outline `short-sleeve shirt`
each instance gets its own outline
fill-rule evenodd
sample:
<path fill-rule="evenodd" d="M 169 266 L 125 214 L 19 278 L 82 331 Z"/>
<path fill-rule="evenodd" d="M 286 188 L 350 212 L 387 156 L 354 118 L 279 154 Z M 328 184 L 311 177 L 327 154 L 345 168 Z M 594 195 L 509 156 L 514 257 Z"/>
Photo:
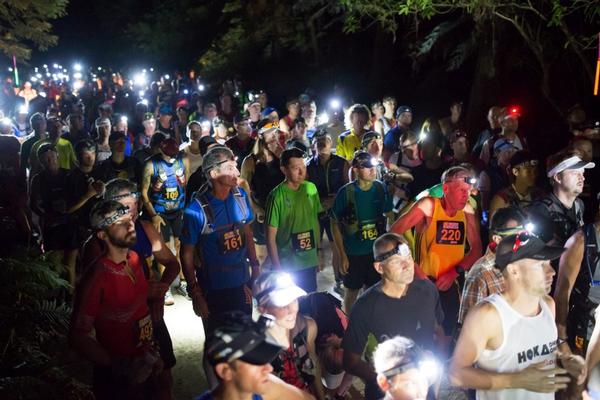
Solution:
<path fill-rule="evenodd" d="M 377 231 L 376 222 L 378 220 L 385 219 L 384 214 L 392 210 L 392 200 L 384 185 L 380 181 L 375 181 L 370 189 L 366 191 L 361 190 L 356 180 L 341 187 L 335 198 L 331 211 L 332 216 L 337 222 L 342 222 L 349 212 L 353 213 L 357 222 L 359 231 L 354 234 L 348 234 L 343 230 L 343 237 L 344 247 L 346 254 L 355 255 L 365 255 L 371 253 L 374 240 L 379 236 L 386 232 L 379 232 L 375 235 L 369 236 L 363 234 L 366 229 Z M 351 205 L 346 197 L 349 190 L 354 190 L 355 205 Z M 350 210 L 353 206 L 354 210 Z"/>
<path fill-rule="evenodd" d="M 59 167 L 67 170 L 71 170 L 75 166 L 76 162 L 76 158 L 72 144 L 68 140 L 61 137 L 58 140 L 55 145 L 58 153 L 58 157 Z"/>
<path fill-rule="evenodd" d="M 277 248 L 281 266 L 285 269 L 296 270 L 318 266 L 317 245 L 319 241 L 320 227 L 318 218 L 319 214 L 323 211 L 317 189 L 313 183 L 306 181 L 299 186 L 298 190 L 291 189 L 285 181 L 275 187 L 270 193 L 267 200 L 266 219 L 267 224 L 278 229 L 276 237 Z"/>
<path fill-rule="evenodd" d="M 202 275 L 200 279 L 203 287 L 208 290 L 213 290 L 229 288 L 240 286 L 249 280 L 249 272 L 247 260 L 247 245 L 242 226 L 251 222 L 254 217 L 247 193 L 240 187 L 237 195 L 231 192 L 225 201 L 216 198 L 210 192 L 206 192 L 205 197 L 210 205 L 213 216 L 213 226 L 209 233 L 202 234 L 205 224 L 209 223 L 205 211 L 197 197 L 193 198 L 184 212 L 182 233 L 180 240 L 183 245 L 196 245 L 200 253 L 202 266 L 199 270 Z M 240 209 L 239 201 L 243 201 L 246 205 L 245 210 Z M 240 196 L 236 201 L 235 196 Z"/>
<path fill-rule="evenodd" d="M 338 138 L 336 148 L 336 154 L 339 156 L 344 158 L 349 161 L 354 157 L 354 152 L 362 148 L 362 139 L 357 137 L 353 130 L 342 133 Z"/>
<path fill-rule="evenodd" d="M 416 278 L 409 286 L 407 292 L 402 298 L 393 298 L 386 295 L 382 290 L 382 282 L 377 283 L 363 293 L 355 303 L 350 313 L 349 322 L 342 344 L 344 350 L 355 354 L 364 355 L 366 360 L 369 360 L 377 344 L 388 338 L 400 335 L 412 339 L 419 346 L 427 350 L 433 350 L 434 333 L 436 324 L 441 325 L 444 317 L 440 302 L 439 295 L 435 285 L 428 280 Z"/>
<path fill-rule="evenodd" d="M 96 339 L 111 356 L 131 357 L 142 354 L 152 339 L 152 325 L 147 304 L 148 286 L 139 256 L 133 251 L 129 251 L 127 255 L 127 264 L 123 263 L 116 264 L 106 257 L 102 257 L 91 267 L 87 271 L 83 277 L 79 288 L 74 311 L 72 329 L 77 332 L 89 335 L 95 329 Z"/>

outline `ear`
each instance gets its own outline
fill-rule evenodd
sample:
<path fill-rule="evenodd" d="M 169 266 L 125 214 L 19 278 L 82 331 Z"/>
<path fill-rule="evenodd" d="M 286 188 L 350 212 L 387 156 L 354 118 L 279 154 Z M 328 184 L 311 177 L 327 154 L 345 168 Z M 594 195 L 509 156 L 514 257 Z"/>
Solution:
<path fill-rule="evenodd" d="M 498 235 L 492 235 L 491 237 L 491 241 L 496 243 L 497 244 L 501 241 L 502 237 Z"/>
<path fill-rule="evenodd" d="M 374 269 L 380 274 L 383 274 L 383 267 L 381 262 L 374 262 L 373 267 L 374 265 Z"/>
<path fill-rule="evenodd" d="M 516 277 L 520 276 L 519 275 L 519 268 L 516 264 L 512 263 L 511 263 L 506 266 L 507 273 L 511 276 Z"/>
<path fill-rule="evenodd" d="M 209 173 L 211 179 L 215 179 L 217 177 L 216 174 L 216 169 L 213 168 Z"/>
<path fill-rule="evenodd" d="M 383 392 L 387 392 L 390 388 L 390 385 L 388 379 L 382 374 L 378 374 L 376 380 L 377 378 L 377 383 L 380 388 Z"/>
<path fill-rule="evenodd" d="M 445 194 L 446 196 L 449 192 L 449 188 L 447 183 L 443 183 L 442 186 L 444 196 Z"/>
<path fill-rule="evenodd" d="M 516 176 L 518 172 L 518 169 L 517 168 L 513 168 L 511 169 L 512 175 Z"/>
<path fill-rule="evenodd" d="M 285 176 L 285 167 L 284 166 L 280 166 L 281 173 L 282 172 Z"/>
<path fill-rule="evenodd" d="M 233 374 L 234 372 L 231 367 L 228 363 L 219 363 L 214 367 L 214 371 L 216 375 L 224 381 L 229 381 L 233 379 Z"/>
<path fill-rule="evenodd" d="M 108 237 L 105 231 L 103 230 L 101 230 L 96 233 L 96 234 L 99 240 L 103 241 L 107 240 L 107 236 Z"/>
<path fill-rule="evenodd" d="M 560 183 L 561 183 L 561 173 L 559 173 L 555 174 L 552 178 L 553 182 Z"/>

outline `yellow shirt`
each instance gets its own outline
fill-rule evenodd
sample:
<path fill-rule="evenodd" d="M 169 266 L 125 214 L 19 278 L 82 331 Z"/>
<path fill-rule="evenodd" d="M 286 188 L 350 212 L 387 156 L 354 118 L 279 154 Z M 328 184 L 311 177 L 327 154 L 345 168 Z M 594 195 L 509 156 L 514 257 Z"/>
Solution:
<path fill-rule="evenodd" d="M 352 128 L 351 130 L 343 133 L 337 138 L 336 153 L 337 155 L 349 161 L 353 159 L 355 151 L 361 149 L 362 145 L 362 139 L 357 137 Z"/>
<path fill-rule="evenodd" d="M 452 269 L 460 263 L 464 257 L 467 231 L 467 224 L 465 212 L 461 209 L 452 217 L 448 216 L 442 207 L 440 198 L 433 198 L 434 202 L 434 208 L 433 215 L 429 224 L 425 231 L 416 235 L 416 261 L 427 276 L 437 278 Z"/>

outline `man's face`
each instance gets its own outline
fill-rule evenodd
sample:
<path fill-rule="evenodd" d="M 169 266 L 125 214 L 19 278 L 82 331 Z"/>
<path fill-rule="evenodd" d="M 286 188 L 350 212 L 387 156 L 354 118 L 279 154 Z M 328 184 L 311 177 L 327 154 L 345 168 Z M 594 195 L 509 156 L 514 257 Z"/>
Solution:
<path fill-rule="evenodd" d="M 410 112 L 403 112 L 399 115 L 398 122 L 400 126 L 406 127 L 410 126 L 412 123 L 412 113 Z"/>
<path fill-rule="evenodd" d="M 259 115 L 261 111 L 261 107 L 260 103 L 253 103 L 248 107 L 248 111 L 250 115 L 255 117 Z"/>
<path fill-rule="evenodd" d="M 267 119 L 271 120 L 270 121 L 275 123 L 279 121 L 279 116 L 277 112 L 275 111 L 274 111 L 267 115 Z"/>
<path fill-rule="evenodd" d="M 460 116 L 462 113 L 462 108 L 463 108 L 462 104 L 458 103 L 454 104 L 449 108 L 453 116 L 454 115 Z"/>
<path fill-rule="evenodd" d="M 298 158 L 294 157 L 289 160 L 289 164 L 282 168 L 284 174 L 286 178 L 290 183 L 298 185 L 304 182 L 306 175 L 306 166 L 303 158 Z"/>
<path fill-rule="evenodd" d="M 379 268 L 375 268 L 381 273 L 383 279 L 390 282 L 401 285 L 409 285 L 414 279 L 414 261 L 411 255 L 404 256 L 397 254 L 390 257 L 382 262 L 378 263 Z M 384 252 L 389 251 L 393 249 L 393 245 L 389 243 L 389 248 L 385 249 Z"/>
<path fill-rule="evenodd" d="M 161 114 L 159 117 L 160 123 L 163 125 L 168 125 L 170 122 L 172 118 L 172 115 L 170 114 Z"/>
<path fill-rule="evenodd" d="M 301 122 L 297 122 L 292 131 L 292 136 L 293 138 L 303 140 L 305 136 L 306 132 L 306 125 Z"/>
<path fill-rule="evenodd" d="M 383 148 L 383 141 L 380 137 L 379 139 L 374 139 L 370 141 L 367 147 L 366 151 L 372 156 L 377 158 L 381 157 L 382 152 Z"/>
<path fill-rule="evenodd" d="M 212 121 L 213 119 L 217 117 L 217 110 L 215 107 L 209 106 L 205 106 L 204 109 L 204 114 L 206 118 Z"/>
<path fill-rule="evenodd" d="M 49 171 L 54 172 L 58 171 L 59 167 L 58 160 L 58 153 L 53 150 L 49 150 L 51 151 L 46 151 L 41 157 L 39 161 L 45 169 Z"/>
<path fill-rule="evenodd" d="M 203 132 L 202 126 L 199 124 L 195 123 L 191 125 L 190 126 L 190 131 L 189 136 L 190 134 L 190 140 L 195 141 L 193 142 L 198 142 L 202 136 Z"/>
<path fill-rule="evenodd" d="M 109 135 L 111 130 L 111 125 L 109 124 L 106 124 L 98 126 L 98 132 L 101 138 Z"/>
<path fill-rule="evenodd" d="M 520 164 L 513 169 L 513 173 L 515 177 L 517 183 L 525 185 L 526 187 L 530 187 L 535 186 L 538 175 L 538 171 L 537 164 L 536 160 L 533 160 Z"/>
<path fill-rule="evenodd" d="M 355 174 L 360 180 L 367 181 L 374 181 L 376 178 L 376 168 L 374 167 L 354 167 L 353 169 Z"/>
<path fill-rule="evenodd" d="M 252 129 L 250 125 L 250 121 L 246 119 L 237 123 L 235 126 L 236 131 L 239 136 L 245 137 L 249 135 L 250 135 Z"/>
<path fill-rule="evenodd" d="M 91 167 L 95 164 L 96 156 L 96 152 L 92 150 L 90 151 L 85 150 L 80 153 L 80 162 L 83 167 Z"/>
<path fill-rule="evenodd" d="M 187 122 L 188 118 L 188 114 L 186 110 L 183 108 L 179 108 L 177 111 L 177 115 L 179 120 L 185 122 Z"/>
<path fill-rule="evenodd" d="M 266 145 L 267 149 L 275 154 L 278 154 L 281 149 L 280 143 L 278 137 L 278 132 L 276 131 L 274 132 L 270 132 L 263 135 L 264 141 Z"/>
<path fill-rule="evenodd" d="M 388 380 L 389 386 L 387 392 L 393 400 L 426 400 L 428 389 L 428 383 L 426 378 L 417 368 L 412 368 L 402 373 L 394 376 L 394 377 Z"/>
<path fill-rule="evenodd" d="M 54 119 L 49 121 L 48 131 L 48 135 L 51 140 L 56 140 L 60 135 L 62 131 L 62 124 L 58 119 Z"/>
<path fill-rule="evenodd" d="M 585 179 L 584 174 L 584 168 L 578 169 L 570 169 L 564 170 L 554 178 L 558 180 L 560 188 L 564 191 L 568 193 L 576 196 L 582 193 Z"/>
<path fill-rule="evenodd" d="M 517 117 L 516 116 L 512 116 L 503 118 L 501 125 L 504 131 L 511 132 L 515 132 L 518 130 L 519 122 Z"/>
<path fill-rule="evenodd" d="M 222 185 L 227 187 L 234 188 L 237 184 L 237 178 L 241 175 L 237 168 L 237 164 L 235 160 L 229 160 L 221 164 L 211 172 L 212 179 Z"/>
<path fill-rule="evenodd" d="M 266 93 L 260 93 L 258 96 L 258 100 L 262 107 L 265 108 L 267 105 L 268 101 L 268 97 Z"/>
<path fill-rule="evenodd" d="M 75 117 L 71 117 L 69 120 L 70 127 L 70 131 L 73 132 L 81 131 L 83 128 L 83 120 L 81 117 L 77 116 Z"/>
<path fill-rule="evenodd" d="M 392 100 L 388 100 L 383 102 L 383 105 L 386 112 L 394 114 L 392 113 L 394 113 L 397 106 L 397 105 L 396 101 Z"/>
<path fill-rule="evenodd" d="M 39 120 L 36 124 L 35 123 L 32 127 L 35 131 L 40 133 L 44 132 L 45 134 L 47 127 L 46 121 L 44 118 L 43 120 Z"/>
<path fill-rule="evenodd" d="M 290 330 L 294 328 L 296 324 L 299 309 L 299 305 L 298 300 L 294 300 L 293 302 L 283 307 L 269 306 L 265 307 L 265 313 L 269 314 L 274 316 L 276 320 L 275 323 L 282 328 Z"/>
<path fill-rule="evenodd" d="M 549 294 L 550 292 L 555 272 L 549 261 L 545 261 L 530 259 L 525 259 L 515 262 L 518 266 L 523 288 L 525 289 L 528 294 L 541 297 Z"/>
<path fill-rule="evenodd" d="M 371 109 L 372 114 L 378 118 L 384 115 L 385 111 L 385 110 L 384 106 L 380 105 L 373 105 Z"/>
<path fill-rule="evenodd" d="M 110 145 L 111 149 L 112 152 L 117 153 L 124 153 L 126 148 L 126 142 L 124 137 L 123 137 L 116 140 L 112 141 Z"/>
<path fill-rule="evenodd" d="M 451 146 L 455 157 L 462 158 L 468 153 L 468 143 L 466 138 L 464 137 L 459 137 Z"/>
<path fill-rule="evenodd" d="M 124 206 L 129 207 L 129 214 L 134 222 L 138 217 L 138 199 L 134 196 L 127 196 L 129 197 L 124 197 L 117 200 L 118 202 Z M 118 195 L 122 195 L 127 194 L 130 192 L 127 190 L 118 193 Z"/>
<path fill-rule="evenodd" d="M 319 140 L 316 145 L 317 151 L 317 152 L 320 156 L 325 155 L 331 155 L 332 141 L 330 138 L 327 138 L 323 140 Z"/>
<path fill-rule="evenodd" d="M 298 102 L 296 102 L 289 104 L 288 107 L 287 106 L 289 114 L 295 115 L 299 115 L 298 114 L 300 110 L 300 106 Z"/>
<path fill-rule="evenodd" d="M 495 129 L 500 127 L 499 118 L 501 116 L 502 112 L 500 108 L 498 107 L 492 107 L 488 112 L 487 119 L 489 124 L 492 129 Z"/>
<path fill-rule="evenodd" d="M 422 142 L 420 147 L 421 149 L 421 156 L 423 160 L 430 160 L 435 159 L 435 158 L 440 156 L 441 149 L 431 140 L 427 140 L 423 142 Z"/>
<path fill-rule="evenodd" d="M 419 153 L 418 144 L 416 140 L 417 139 L 410 139 L 401 143 L 401 146 L 403 154 L 410 160 L 417 160 L 419 157 Z"/>
<path fill-rule="evenodd" d="M 351 122 L 354 129 L 355 130 L 364 130 L 364 128 L 368 121 L 368 116 L 362 112 L 353 112 L 351 116 Z"/>
<path fill-rule="evenodd" d="M 232 381 L 235 382 L 235 386 L 240 392 L 257 394 L 265 396 L 268 390 L 271 386 L 269 376 L 273 369 L 270 363 L 260 366 L 253 365 L 236 359 L 233 363 L 232 374 Z"/>
<path fill-rule="evenodd" d="M 147 133 L 153 134 L 155 132 L 156 128 L 156 120 L 154 119 L 151 119 L 144 121 L 143 124 L 146 134 Z"/>
<path fill-rule="evenodd" d="M 504 167 L 508 166 L 510 161 L 512 157 L 517 151 L 517 149 L 513 147 L 509 147 L 509 148 L 502 149 L 501 151 L 497 152 L 496 157 L 499 165 Z"/>
<path fill-rule="evenodd" d="M 106 240 L 116 247 L 121 248 L 129 248 L 135 245 L 137 239 L 134 222 L 130 214 L 128 213 L 108 227 L 105 231 L 107 236 Z"/>
<path fill-rule="evenodd" d="M 120 120 L 115 124 L 114 129 L 114 131 L 119 132 L 127 132 L 128 130 L 128 122 L 125 120 Z"/>
<path fill-rule="evenodd" d="M 465 172 L 461 172 L 449 181 L 444 183 L 443 186 L 444 199 L 450 207 L 455 210 L 462 210 L 466 206 L 472 189 L 472 185 L 464 181 L 464 179 L 470 176 Z"/>

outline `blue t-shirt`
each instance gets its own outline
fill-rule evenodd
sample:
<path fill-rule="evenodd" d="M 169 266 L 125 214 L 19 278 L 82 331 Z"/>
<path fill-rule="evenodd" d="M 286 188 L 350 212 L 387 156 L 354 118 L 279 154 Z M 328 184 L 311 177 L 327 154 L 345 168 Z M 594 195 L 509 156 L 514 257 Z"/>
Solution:
<path fill-rule="evenodd" d="M 243 229 L 243 225 L 251 222 L 254 218 L 247 194 L 243 189 L 239 188 L 239 194 L 230 193 L 225 201 L 215 198 L 210 192 L 206 192 L 206 198 L 211 207 L 213 216 L 213 223 L 209 233 L 202 234 L 204 226 L 207 221 L 206 214 L 196 196 L 192 200 L 184 212 L 182 234 L 180 238 L 182 245 L 196 245 L 200 251 L 202 267 L 196 272 L 203 288 L 211 290 L 230 288 L 240 286 L 248 281 L 250 275 L 247 258 L 247 244 Z M 244 211 L 237 201 L 245 203 Z M 237 200 L 234 196 L 240 196 Z"/>
<path fill-rule="evenodd" d="M 347 254 L 352 255 L 364 255 L 372 253 L 373 243 L 376 238 L 385 232 L 379 229 L 375 226 L 377 221 L 385 223 L 385 218 L 384 214 L 392 210 L 392 200 L 385 186 L 379 181 L 374 181 L 372 186 L 368 191 L 364 191 L 359 188 L 357 181 L 353 181 L 340 188 L 335 198 L 334 203 L 331 209 L 331 214 L 334 219 L 340 223 L 340 227 L 343 235 L 344 248 Z M 357 222 L 358 233 L 350 234 L 344 231 L 342 222 L 350 211 L 351 206 L 347 198 L 347 193 L 350 188 L 354 189 L 355 206 L 354 215 Z"/>

